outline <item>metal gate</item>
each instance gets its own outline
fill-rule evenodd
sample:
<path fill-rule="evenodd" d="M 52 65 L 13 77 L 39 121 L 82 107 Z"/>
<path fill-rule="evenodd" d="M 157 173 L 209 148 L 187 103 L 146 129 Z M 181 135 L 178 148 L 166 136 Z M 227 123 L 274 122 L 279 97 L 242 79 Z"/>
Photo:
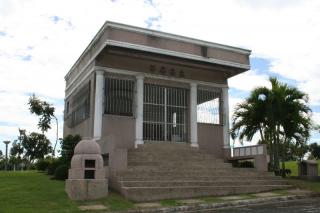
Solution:
<path fill-rule="evenodd" d="M 143 125 L 143 139 L 151 141 L 165 141 L 186 142 L 188 135 L 188 91 L 187 89 L 167 87 L 156 85 L 148 84 L 144 84 L 144 111 L 143 116 L 144 120 Z"/>

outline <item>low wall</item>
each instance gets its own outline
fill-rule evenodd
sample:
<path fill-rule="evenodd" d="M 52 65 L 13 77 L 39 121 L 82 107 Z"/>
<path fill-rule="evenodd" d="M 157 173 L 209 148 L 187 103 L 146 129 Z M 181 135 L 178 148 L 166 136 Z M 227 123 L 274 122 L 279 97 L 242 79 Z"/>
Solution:
<path fill-rule="evenodd" d="M 218 158 L 224 158 L 223 141 L 223 126 L 221 125 L 208 124 L 202 123 L 198 123 L 198 137 L 199 149 L 206 152 L 214 155 Z"/>

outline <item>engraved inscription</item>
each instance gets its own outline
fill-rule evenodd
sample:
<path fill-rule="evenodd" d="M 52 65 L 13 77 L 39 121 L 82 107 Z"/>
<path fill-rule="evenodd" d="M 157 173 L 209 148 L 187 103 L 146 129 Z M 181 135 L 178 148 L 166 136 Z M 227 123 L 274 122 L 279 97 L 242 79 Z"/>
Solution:
<path fill-rule="evenodd" d="M 163 66 L 159 66 L 151 64 L 150 66 L 149 64 L 149 71 L 153 74 L 158 74 L 166 76 L 175 77 L 184 78 L 185 76 L 184 70 L 182 69 L 180 69 L 178 70 L 172 67 Z"/>

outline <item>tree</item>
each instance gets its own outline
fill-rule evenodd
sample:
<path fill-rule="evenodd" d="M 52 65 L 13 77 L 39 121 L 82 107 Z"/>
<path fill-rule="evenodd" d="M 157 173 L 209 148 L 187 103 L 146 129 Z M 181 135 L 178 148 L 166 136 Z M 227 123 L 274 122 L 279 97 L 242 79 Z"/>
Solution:
<path fill-rule="evenodd" d="M 49 129 L 51 129 L 51 121 L 53 117 L 55 119 L 57 128 L 56 133 L 56 140 L 52 153 L 53 157 L 55 155 L 55 151 L 58 140 L 58 120 L 56 116 L 54 115 L 55 109 L 52 105 L 45 101 L 40 100 L 40 99 L 33 94 L 29 99 L 28 103 L 30 107 L 29 108 L 30 112 L 39 116 L 38 128 L 40 128 L 42 132 L 43 133 L 47 131 Z"/>
<path fill-rule="evenodd" d="M 299 145 L 290 143 L 289 145 L 288 152 L 287 152 L 285 160 L 288 161 L 299 161 L 301 162 L 306 153 L 309 151 L 309 145 L 308 145 L 305 143 L 297 144 Z"/>
<path fill-rule="evenodd" d="M 3 154 L 1 150 L 0 151 L 0 161 L 3 157 Z"/>
<path fill-rule="evenodd" d="M 28 135 L 24 135 L 21 144 L 24 150 L 25 150 L 24 155 L 31 163 L 33 163 L 35 159 L 44 159 L 45 155 L 49 154 L 52 150 L 52 148 L 50 144 L 50 142 L 46 137 L 45 135 L 33 132 Z"/>
<path fill-rule="evenodd" d="M 81 136 L 79 135 L 74 135 L 76 136 L 71 135 L 67 135 L 60 143 L 61 143 L 61 159 L 65 164 L 70 165 L 71 159 L 72 158 L 74 153 L 74 149 L 77 144 L 77 143 L 81 141 Z"/>
<path fill-rule="evenodd" d="M 310 136 L 311 122 L 311 111 L 307 104 L 308 102 L 307 95 L 294 87 L 289 87 L 287 84 L 281 83 L 275 78 L 270 78 L 271 89 L 264 87 L 259 87 L 253 90 L 247 99 L 236 107 L 232 120 L 232 126 L 231 133 L 236 135 L 241 141 L 245 139 L 251 141 L 254 135 L 258 133 L 260 137 L 260 143 L 266 143 L 270 156 L 271 169 L 275 171 L 279 170 L 280 162 L 281 157 L 283 167 L 289 147 L 293 145 L 298 147 L 305 143 Z"/>
<path fill-rule="evenodd" d="M 22 157 L 20 156 L 22 156 L 24 151 L 22 145 L 22 144 L 15 140 L 12 144 L 10 151 L 10 155 L 17 158 L 18 159 L 22 159 Z"/>
<path fill-rule="evenodd" d="M 315 159 L 319 160 L 320 158 L 320 145 L 317 144 L 317 143 L 313 143 L 309 145 L 309 150 L 311 154 Z"/>

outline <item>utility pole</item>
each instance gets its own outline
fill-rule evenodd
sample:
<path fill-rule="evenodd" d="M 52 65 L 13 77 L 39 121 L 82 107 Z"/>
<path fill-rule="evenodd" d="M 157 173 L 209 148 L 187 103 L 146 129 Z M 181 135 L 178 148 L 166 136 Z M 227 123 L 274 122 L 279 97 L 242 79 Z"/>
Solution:
<path fill-rule="evenodd" d="M 5 171 L 7 171 L 8 159 L 8 143 L 9 145 L 10 141 L 2 141 L 4 142 L 6 146 L 5 161 Z"/>

